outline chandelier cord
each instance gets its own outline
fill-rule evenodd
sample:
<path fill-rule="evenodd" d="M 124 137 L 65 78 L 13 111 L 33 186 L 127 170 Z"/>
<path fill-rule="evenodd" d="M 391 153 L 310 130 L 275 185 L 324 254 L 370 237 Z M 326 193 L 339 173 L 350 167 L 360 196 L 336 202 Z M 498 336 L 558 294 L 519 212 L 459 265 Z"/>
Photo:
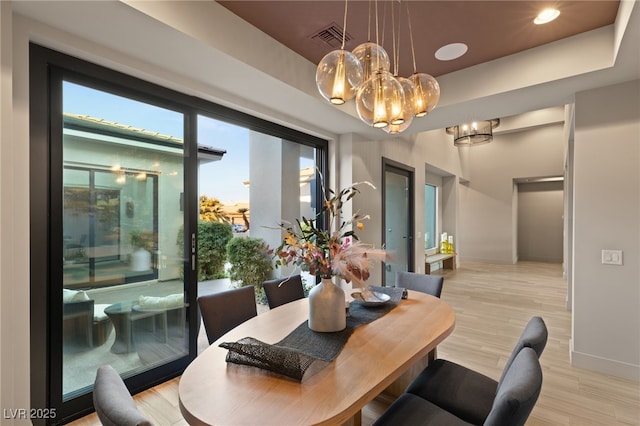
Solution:
<path fill-rule="evenodd" d="M 343 28 L 342 41 L 341 50 L 344 50 L 345 46 L 346 38 L 346 30 L 347 18 L 348 4 L 348 0 L 345 0 L 344 17 L 343 24 Z"/>
<path fill-rule="evenodd" d="M 392 31 L 392 47 L 393 51 L 394 71 L 394 76 L 398 76 L 398 65 L 397 60 L 399 57 L 399 44 L 398 47 L 398 53 L 396 50 L 396 45 L 395 18 L 393 1 L 391 4 L 391 9 Z M 399 41 L 399 34 L 398 39 Z"/>
<path fill-rule="evenodd" d="M 375 21 L 376 27 L 376 44 L 380 45 L 379 42 L 379 38 L 378 19 L 378 4 L 377 0 L 375 0 L 375 17 L 376 23 Z M 380 68 L 380 55 L 378 54 L 376 55 L 377 61 L 377 70 L 381 69 Z"/>
<path fill-rule="evenodd" d="M 400 47 L 401 47 L 400 41 L 401 39 L 401 30 L 402 26 L 400 25 L 401 19 L 402 9 L 399 5 L 398 11 L 398 16 L 397 21 L 398 25 L 397 40 L 397 60 L 398 66 L 397 64 L 398 70 L 395 71 L 399 74 Z M 398 4 L 401 5 L 401 0 L 399 0 Z"/>
<path fill-rule="evenodd" d="M 415 57 L 414 43 L 413 38 L 413 34 L 411 22 L 411 18 L 409 10 L 409 3 L 408 1 L 404 3 L 406 3 L 407 13 L 407 17 L 410 35 L 410 41 L 412 53 L 414 75 L 417 71 Z"/>
<path fill-rule="evenodd" d="M 368 3 L 368 24 L 367 37 L 367 41 L 371 42 L 371 0 L 369 0 Z"/>
<path fill-rule="evenodd" d="M 385 43 L 386 25 L 387 2 L 384 2 L 383 11 L 382 23 L 381 38 L 379 45 L 384 48 Z"/>

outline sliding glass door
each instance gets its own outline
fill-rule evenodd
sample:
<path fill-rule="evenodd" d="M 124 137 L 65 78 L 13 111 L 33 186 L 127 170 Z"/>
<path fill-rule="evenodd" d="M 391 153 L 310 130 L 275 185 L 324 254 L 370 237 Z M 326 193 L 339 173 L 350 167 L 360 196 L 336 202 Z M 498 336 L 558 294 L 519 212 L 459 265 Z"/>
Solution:
<path fill-rule="evenodd" d="M 184 225 L 181 198 L 184 192 L 184 117 L 182 113 L 111 93 L 64 79 L 62 85 L 62 145 L 53 149 L 61 149 L 62 164 L 58 164 L 61 181 L 51 183 L 62 196 L 62 227 L 55 230 L 53 238 L 62 244 L 62 394 L 65 401 L 90 391 L 99 365 L 110 364 L 123 376 L 130 376 L 189 355 L 186 309 L 188 299 L 182 266 L 183 262 L 182 245 L 177 239 Z"/>
<path fill-rule="evenodd" d="M 110 363 L 120 374 L 132 394 L 179 375 L 198 352 L 199 335 L 203 333 L 196 300 L 199 293 L 209 291 L 214 277 L 198 282 L 199 264 L 199 196 L 208 196 L 216 214 L 208 210 L 200 219 L 220 221 L 235 237 L 258 237 L 273 245 L 281 240 L 280 221 L 313 215 L 321 192 L 316 184 L 317 169 L 326 176 L 327 141 L 189 96 L 32 44 L 30 62 L 30 230 L 31 264 L 30 275 L 31 409 L 52 409 L 56 418 L 32 420 L 34 424 L 64 424 L 91 412 L 93 383 L 99 366 Z M 214 278 L 223 280 L 226 286 L 244 285 L 228 278 L 225 243 L 216 249 L 224 262 Z"/>

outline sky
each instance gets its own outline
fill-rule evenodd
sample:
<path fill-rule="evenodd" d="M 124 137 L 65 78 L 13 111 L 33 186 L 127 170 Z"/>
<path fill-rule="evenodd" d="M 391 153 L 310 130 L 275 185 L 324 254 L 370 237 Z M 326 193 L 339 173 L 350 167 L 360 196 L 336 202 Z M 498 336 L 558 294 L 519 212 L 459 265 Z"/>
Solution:
<path fill-rule="evenodd" d="M 199 115 L 198 122 L 198 138 L 199 144 L 228 151 L 221 160 L 201 166 L 199 176 L 199 194 L 217 198 L 224 203 L 249 202 L 249 189 L 241 183 L 249 179 L 249 130 L 244 128 Z M 183 139 L 183 114 L 181 113 L 89 88 L 73 83 L 65 82 L 63 88 L 63 108 L 64 112 L 94 117 Z"/>
<path fill-rule="evenodd" d="M 201 166 L 199 174 L 199 194 L 217 198 L 225 204 L 232 204 L 236 202 L 249 202 L 249 189 L 241 182 L 249 180 L 249 130 L 206 117 L 200 116 L 198 120 L 198 138 L 200 144 L 226 150 L 221 161 L 212 162 Z"/>

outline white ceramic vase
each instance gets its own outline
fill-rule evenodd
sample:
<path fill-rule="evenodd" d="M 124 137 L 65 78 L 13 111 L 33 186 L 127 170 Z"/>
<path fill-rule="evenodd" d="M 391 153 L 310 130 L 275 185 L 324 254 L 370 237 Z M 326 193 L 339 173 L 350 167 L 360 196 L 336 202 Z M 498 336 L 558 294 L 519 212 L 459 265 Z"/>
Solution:
<path fill-rule="evenodd" d="M 323 278 L 320 284 L 316 285 L 309 293 L 309 318 L 308 325 L 311 330 L 318 332 L 334 332 L 344 330 L 346 325 L 345 293 L 341 288 L 333 283 L 331 278 Z"/>

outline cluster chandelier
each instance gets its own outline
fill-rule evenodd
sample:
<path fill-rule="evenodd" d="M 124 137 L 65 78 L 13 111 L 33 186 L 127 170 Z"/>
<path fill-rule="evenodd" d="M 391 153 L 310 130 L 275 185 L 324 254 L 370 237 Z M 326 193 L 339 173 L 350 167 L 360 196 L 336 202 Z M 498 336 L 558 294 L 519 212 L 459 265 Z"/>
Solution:
<path fill-rule="evenodd" d="M 392 134 L 400 133 L 408 128 L 414 117 L 424 117 L 434 109 L 440 97 L 440 89 L 437 80 L 430 75 L 416 72 L 415 57 L 409 12 L 407 2 L 407 14 L 413 59 L 413 74 L 407 78 L 399 77 L 397 71 L 399 55 L 396 51 L 396 41 L 395 20 L 392 15 L 394 25 L 393 34 L 394 74 L 390 73 L 391 62 L 387 53 L 381 45 L 369 41 L 356 47 L 352 52 L 345 50 L 345 41 L 347 14 L 347 0 L 345 6 L 342 43 L 341 48 L 325 55 L 318 65 L 316 72 L 316 84 L 322 96 L 334 105 L 340 105 L 355 98 L 357 112 L 360 119 L 369 125 Z M 377 0 L 376 1 L 376 42 L 378 37 Z M 393 1 L 391 8 L 393 14 Z"/>
<path fill-rule="evenodd" d="M 454 146 L 473 146 L 491 142 L 493 139 L 493 130 L 500 125 L 500 119 L 490 119 L 492 120 L 476 121 L 445 128 L 446 133 L 454 136 Z"/>

